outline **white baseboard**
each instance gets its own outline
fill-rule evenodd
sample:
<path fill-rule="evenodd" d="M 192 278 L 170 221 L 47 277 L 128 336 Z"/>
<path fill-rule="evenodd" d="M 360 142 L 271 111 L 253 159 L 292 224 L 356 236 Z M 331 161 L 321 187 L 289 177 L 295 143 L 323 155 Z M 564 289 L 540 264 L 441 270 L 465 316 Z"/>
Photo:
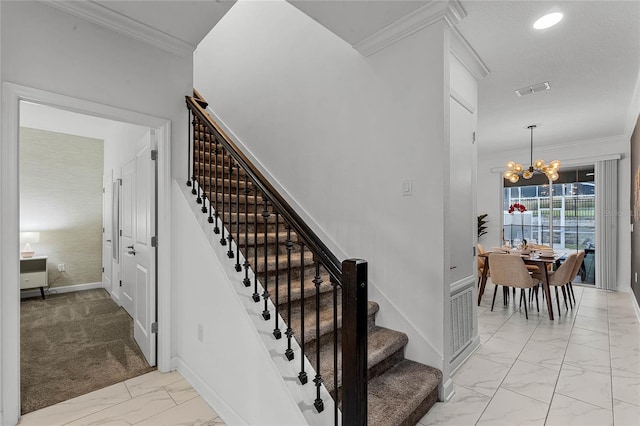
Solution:
<path fill-rule="evenodd" d="M 202 378 L 198 375 L 179 357 L 173 357 L 172 362 L 178 371 L 183 377 L 200 395 L 220 417 L 226 424 L 235 425 L 248 425 L 249 423 L 245 420 L 235 411 L 230 407 L 226 403 L 219 395 L 208 386 Z"/>
<path fill-rule="evenodd" d="M 638 303 L 638 301 L 632 288 L 631 290 L 630 288 L 629 292 L 635 312 L 639 321 L 640 321 L 640 307 Z"/>
<path fill-rule="evenodd" d="M 45 295 L 58 294 L 74 292 L 87 290 L 99 288 L 103 288 L 103 282 L 95 282 L 93 283 L 88 283 L 57 287 L 51 287 L 45 290 Z M 21 292 L 21 298 L 40 296 L 41 295 L 40 288 L 26 290 Z"/>

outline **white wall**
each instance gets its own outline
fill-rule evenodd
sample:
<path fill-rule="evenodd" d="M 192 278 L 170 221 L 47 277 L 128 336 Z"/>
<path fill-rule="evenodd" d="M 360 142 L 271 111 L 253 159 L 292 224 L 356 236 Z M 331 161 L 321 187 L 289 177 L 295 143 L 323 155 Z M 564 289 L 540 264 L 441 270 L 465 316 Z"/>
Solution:
<path fill-rule="evenodd" d="M 442 365 L 443 331 L 443 257 L 444 105 L 444 24 L 439 22 L 366 58 L 332 33 L 286 2 L 238 2 L 197 48 L 194 62 L 194 85 L 210 103 L 210 107 L 276 181 L 294 206 L 300 208 L 320 236 L 329 236 L 327 243 L 341 257 L 360 257 L 369 261 L 370 298 L 382 304 L 377 323 L 401 330 L 409 334 L 407 357 L 438 367 Z M 413 197 L 401 196 L 402 179 L 413 179 Z"/>
<path fill-rule="evenodd" d="M 241 281 L 243 276 L 235 271 L 225 254 L 227 248 L 219 245 L 217 236 L 212 232 L 204 233 L 202 227 L 211 229 L 204 214 L 199 214 L 200 223 L 193 214 L 200 210 L 190 192 L 185 199 L 181 180 L 172 184 L 172 216 L 175 220 L 173 243 L 183 249 L 176 252 L 175 265 L 172 271 L 173 291 L 179 305 L 175 315 L 179 320 L 175 327 L 178 351 L 173 361 L 178 369 L 217 410 L 227 424 L 301 425 L 306 423 L 301 411 L 304 407 L 298 407 L 286 389 L 287 384 L 297 383 L 295 372 L 283 377 L 276 368 L 271 358 L 284 360 L 286 338 L 276 341 L 271 334 L 272 323 L 264 321 Z M 267 348 L 263 342 L 264 335 L 273 346 Z M 288 364 L 290 368 L 300 367 L 297 360 Z M 308 383 L 305 388 L 313 393 L 312 383 Z M 243 289 L 241 297 L 234 288 Z M 326 410 L 332 416 L 333 411 L 329 405 Z M 308 396 L 309 407 L 314 396 Z M 200 327 L 202 331 L 202 340 L 198 336 Z"/>
<path fill-rule="evenodd" d="M 186 149 L 178 149 L 186 144 L 187 116 L 183 97 L 192 91 L 192 62 L 190 58 L 179 57 L 74 17 L 36 1 L 15 2 L 2 2 L 0 49 L 2 53 L 1 72 L 2 83 L 9 82 L 104 105 L 171 120 L 171 129 L 175 169 L 178 174 L 181 167 L 186 168 Z M 18 350 L 17 303 L 8 310 L 4 300 L 7 294 L 17 294 L 17 289 L 7 290 L 6 285 L 17 282 L 18 216 L 17 168 L 2 166 L 1 183 L 2 198 L 0 224 L 3 234 L 0 270 L 2 274 L 2 366 L 2 424 L 15 424 L 19 415 Z M 12 152 L 15 141 L 3 140 L 2 144 L 5 154 Z M 0 123 L 0 128 L 5 128 L 4 123 Z"/>
<path fill-rule="evenodd" d="M 535 148 L 536 157 L 540 157 L 546 160 L 558 159 L 565 164 L 594 164 L 598 157 L 615 154 L 622 154 L 622 158 L 619 163 L 618 188 L 618 200 L 619 210 L 624 211 L 630 196 L 630 167 L 629 140 L 623 137 L 618 137 L 605 140 L 581 141 L 569 145 L 539 148 Z M 502 188 L 502 178 L 501 173 L 490 171 L 494 168 L 500 168 L 504 171 L 504 164 L 510 160 L 519 159 L 523 160 L 529 158 L 529 149 L 514 151 L 485 153 L 479 156 L 478 165 L 478 214 L 489 213 L 488 233 L 479 241 L 486 247 L 501 246 Z M 628 215 L 619 217 L 618 228 L 618 262 L 617 287 L 619 291 L 629 291 L 631 276 L 631 259 L 630 255 L 631 237 Z M 482 135 L 479 135 L 479 151 L 482 147 Z"/>

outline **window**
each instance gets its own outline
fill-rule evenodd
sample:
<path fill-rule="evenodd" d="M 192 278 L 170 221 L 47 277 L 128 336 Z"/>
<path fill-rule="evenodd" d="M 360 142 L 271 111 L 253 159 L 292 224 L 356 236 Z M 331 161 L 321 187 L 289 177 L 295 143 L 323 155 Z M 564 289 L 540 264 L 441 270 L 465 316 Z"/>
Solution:
<path fill-rule="evenodd" d="M 516 185 L 504 180 L 504 215 L 503 240 L 514 245 L 521 243 L 523 238 L 529 242 L 545 245 L 552 245 L 554 249 L 563 250 L 568 252 L 582 250 L 586 251 L 585 261 L 578 277 L 584 282 L 593 284 L 595 280 L 595 191 L 594 166 L 561 170 L 559 179 L 550 186 L 544 176 L 537 176 L 529 180 L 521 179 Z M 526 212 L 509 214 L 509 206 L 515 203 L 526 205 Z M 550 226 L 550 217 L 552 217 L 552 229 L 553 245 L 549 242 Z M 552 191 L 553 204 L 550 209 L 550 191 Z"/>

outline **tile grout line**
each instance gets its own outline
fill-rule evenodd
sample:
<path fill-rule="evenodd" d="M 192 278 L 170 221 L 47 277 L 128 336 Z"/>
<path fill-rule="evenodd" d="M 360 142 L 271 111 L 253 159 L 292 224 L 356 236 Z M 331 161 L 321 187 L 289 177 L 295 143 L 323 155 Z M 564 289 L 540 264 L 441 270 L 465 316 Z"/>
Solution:
<path fill-rule="evenodd" d="M 493 400 L 498 390 L 501 388 L 504 381 L 511 371 L 513 367 L 518 360 L 524 349 L 531 340 L 532 336 L 541 324 L 543 319 L 539 319 L 537 324 L 533 331 L 523 346 L 515 360 L 513 361 L 506 374 L 491 397 L 489 402 L 482 411 L 482 412 L 474 424 L 477 425 L 480 420 Z M 505 321 L 498 329 L 496 333 L 500 330 L 515 313 L 515 308 L 514 310 Z M 540 402 L 534 398 L 532 398 L 522 395 L 533 400 Z M 515 305 L 515 297 L 514 299 L 514 307 Z M 565 348 L 565 354 L 566 352 L 566 346 Z M 511 391 L 520 394 L 518 392 Z M 548 405 L 550 406 L 550 402 Z M 556 381 L 557 384 L 557 378 Z M 546 422 L 546 416 L 545 419 Z"/>
<path fill-rule="evenodd" d="M 557 385 L 559 380 L 560 375 L 563 369 L 564 361 L 571 336 L 573 332 L 575 325 L 575 321 L 582 303 L 584 293 L 584 289 L 580 295 L 579 301 L 576 303 L 577 307 L 575 307 L 576 313 L 572 321 L 571 326 L 571 330 L 567 338 L 566 344 L 560 365 L 560 369 L 558 371 L 558 375 L 553 389 L 552 396 L 547 408 L 547 412 L 545 416 L 544 423 L 546 425 L 552 404 L 556 394 Z"/>

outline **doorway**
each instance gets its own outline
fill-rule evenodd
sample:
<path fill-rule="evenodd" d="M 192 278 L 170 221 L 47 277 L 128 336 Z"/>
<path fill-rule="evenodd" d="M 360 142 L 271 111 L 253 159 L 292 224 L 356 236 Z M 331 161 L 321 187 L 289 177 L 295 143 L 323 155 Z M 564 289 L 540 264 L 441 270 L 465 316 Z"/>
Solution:
<path fill-rule="evenodd" d="M 157 140 L 159 161 L 157 167 L 158 178 L 159 208 L 169 212 L 170 164 L 169 139 L 169 121 L 107 106 L 8 83 L 3 83 L 3 126 L 2 131 L 3 141 L 0 158 L 2 163 L 0 181 L 3 190 L 2 205 L 0 211 L 0 226 L 3 236 L 0 247 L 2 253 L 0 273 L 2 282 L 19 282 L 19 214 L 18 159 L 19 103 L 24 101 L 53 106 L 66 110 L 80 112 L 95 117 L 99 117 L 146 126 L 154 131 Z M 2 389 L 3 424 L 16 424 L 19 417 L 20 397 L 20 366 L 19 333 L 20 328 L 19 307 L 19 286 L 3 286 L 0 303 L 2 313 L 0 353 L 2 357 Z M 169 217 L 165 215 L 158 224 L 158 235 L 162 236 L 167 245 L 158 249 L 160 269 L 158 273 L 158 317 L 166 327 L 159 327 L 158 340 L 158 362 L 160 371 L 169 371 L 169 274 L 169 261 L 161 261 L 169 258 Z"/>

